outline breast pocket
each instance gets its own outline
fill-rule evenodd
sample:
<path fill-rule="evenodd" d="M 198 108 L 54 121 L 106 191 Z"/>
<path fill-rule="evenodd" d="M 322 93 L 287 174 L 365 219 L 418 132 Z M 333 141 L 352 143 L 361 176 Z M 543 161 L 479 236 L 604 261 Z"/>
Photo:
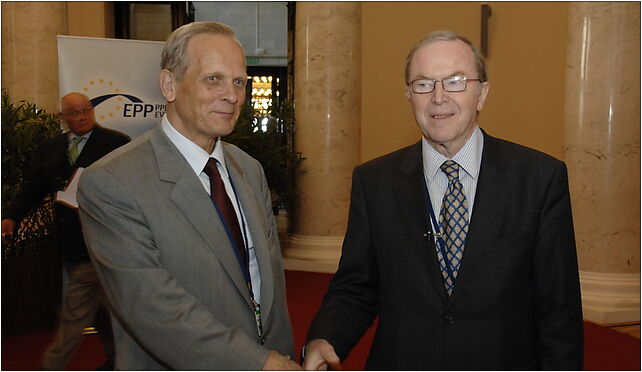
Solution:
<path fill-rule="evenodd" d="M 483 253 L 480 266 L 487 270 L 491 270 L 496 276 L 503 272 L 512 272 L 517 269 L 523 269 L 524 265 L 527 265 L 532 256 L 533 240 L 524 235 L 514 235 L 510 236 L 503 236 L 496 239 L 490 240 Z M 464 262 L 466 260 L 464 252 Z"/>
<path fill-rule="evenodd" d="M 503 236 L 490 240 L 489 244 L 487 247 L 487 254 L 501 254 L 514 252 L 518 252 L 518 250 L 530 246 L 533 242 L 533 238 L 529 239 L 526 234 L 517 234 L 515 235 Z"/>

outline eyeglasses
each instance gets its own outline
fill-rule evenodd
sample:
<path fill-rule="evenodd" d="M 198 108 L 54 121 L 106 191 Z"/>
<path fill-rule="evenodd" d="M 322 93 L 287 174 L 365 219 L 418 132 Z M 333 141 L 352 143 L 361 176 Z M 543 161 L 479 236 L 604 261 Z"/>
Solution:
<path fill-rule="evenodd" d="M 79 111 L 75 111 L 62 113 L 60 115 L 63 117 L 76 117 L 81 115 L 85 115 L 95 109 L 94 108 L 93 106 L 88 106 Z"/>
<path fill-rule="evenodd" d="M 480 79 L 476 79 L 463 77 L 459 76 L 454 76 L 444 79 L 440 80 L 430 79 L 418 79 L 411 82 L 409 84 L 411 87 L 413 92 L 418 94 L 429 93 L 433 91 L 436 85 L 436 82 L 441 82 L 444 90 L 448 92 L 458 92 L 465 91 L 467 85 L 467 81 L 481 81 Z"/>

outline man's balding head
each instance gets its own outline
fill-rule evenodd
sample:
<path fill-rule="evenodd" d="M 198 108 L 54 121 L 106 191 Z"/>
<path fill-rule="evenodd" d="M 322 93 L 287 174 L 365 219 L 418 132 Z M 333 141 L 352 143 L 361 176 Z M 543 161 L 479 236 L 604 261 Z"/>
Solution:
<path fill-rule="evenodd" d="M 61 98 L 61 110 L 60 115 L 68 126 L 71 132 L 77 135 L 83 135 L 92 130 L 96 123 L 93 106 L 87 96 L 81 93 L 75 92 L 71 92 Z"/>

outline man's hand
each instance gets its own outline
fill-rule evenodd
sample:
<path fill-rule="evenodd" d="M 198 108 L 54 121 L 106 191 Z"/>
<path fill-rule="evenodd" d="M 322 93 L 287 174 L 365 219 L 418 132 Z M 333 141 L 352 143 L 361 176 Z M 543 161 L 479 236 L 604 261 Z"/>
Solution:
<path fill-rule="evenodd" d="M 16 222 L 13 220 L 8 218 L 6 219 L 2 219 L 1 224 L 1 234 L 2 242 L 5 242 L 6 237 L 11 236 L 15 233 L 17 226 Z"/>
<path fill-rule="evenodd" d="M 315 339 L 308 343 L 305 349 L 305 354 L 303 366 L 305 370 L 326 370 L 329 368 L 333 370 L 341 370 L 340 360 L 335 352 L 333 347 L 330 343 L 323 339 Z"/>
<path fill-rule="evenodd" d="M 288 358 L 282 355 L 275 351 L 270 351 L 268 358 L 265 363 L 262 369 L 265 370 L 302 370 L 302 367 Z"/>

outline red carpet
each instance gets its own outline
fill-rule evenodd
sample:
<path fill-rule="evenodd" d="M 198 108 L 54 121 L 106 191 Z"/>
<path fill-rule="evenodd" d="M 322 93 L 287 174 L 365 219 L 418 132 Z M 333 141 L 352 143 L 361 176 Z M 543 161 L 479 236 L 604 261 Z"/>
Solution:
<path fill-rule="evenodd" d="M 635 338 L 585 321 L 585 370 L 640 370 L 640 340 Z M 288 293 L 288 302 L 294 330 L 296 350 L 300 350 L 306 334 L 308 325 L 319 306 L 332 275 L 291 271 L 286 271 L 286 282 Z M 41 355 L 51 339 L 51 331 L 42 331 L 2 340 L 2 370 L 33 370 L 38 369 Z M 105 361 L 99 339 L 96 335 L 86 336 L 68 368 L 75 370 L 94 370 Z M 356 370 L 363 368 L 373 334 L 371 328 L 343 364 L 343 369 Z"/>
<path fill-rule="evenodd" d="M 294 333 L 295 343 L 295 350 L 300 353 L 307 334 L 309 324 L 319 308 L 332 276 L 328 274 L 313 273 L 294 271 L 286 271 L 286 283 L 288 298 L 288 306 L 290 313 Z M 363 369 L 370 345 L 374 336 L 374 326 L 368 330 L 364 336 L 351 352 L 349 356 L 342 365 L 343 369 L 350 370 L 358 370 Z M 297 360 L 301 357 L 297 354 Z"/>
<path fill-rule="evenodd" d="M 41 358 L 46 348 L 52 341 L 52 331 L 46 330 L 5 339 L 2 340 L 2 359 L 1 370 L 38 370 L 40 366 Z M 71 370 L 94 370 L 105 362 L 105 359 L 99 337 L 95 335 L 84 336 L 83 341 L 77 350 L 68 368 Z"/>
<path fill-rule="evenodd" d="M 640 364 L 641 348 L 640 339 L 603 327 L 588 322 L 584 322 L 585 341 L 584 354 L 584 368 L 587 370 L 640 370 Z"/>

